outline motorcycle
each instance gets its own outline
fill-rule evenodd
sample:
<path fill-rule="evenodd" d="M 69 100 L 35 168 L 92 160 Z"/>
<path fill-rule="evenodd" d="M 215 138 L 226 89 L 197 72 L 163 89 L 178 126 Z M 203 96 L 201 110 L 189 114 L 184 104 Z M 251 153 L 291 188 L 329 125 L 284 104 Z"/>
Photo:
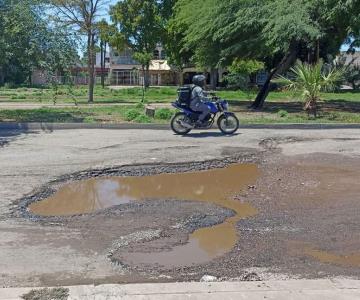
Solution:
<path fill-rule="evenodd" d="M 239 121 L 235 114 L 228 111 L 229 105 L 227 101 L 214 96 L 211 101 L 205 103 L 210 109 L 210 113 L 204 120 L 201 124 L 198 124 L 198 118 L 201 112 L 195 112 L 190 109 L 189 105 L 182 103 L 178 101 L 172 103 L 172 106 L 181 111 L 172 116 L 171 123 L 171 129 L 177 134 L 181 135 L 185 135 L 189 133 L 192 129 L 208 129 L 212 127 L 215 121 L 217 116 L 217 125 L 222 133 L 227 135 L 234 134 L 238 130 L 239 126 Z"/>

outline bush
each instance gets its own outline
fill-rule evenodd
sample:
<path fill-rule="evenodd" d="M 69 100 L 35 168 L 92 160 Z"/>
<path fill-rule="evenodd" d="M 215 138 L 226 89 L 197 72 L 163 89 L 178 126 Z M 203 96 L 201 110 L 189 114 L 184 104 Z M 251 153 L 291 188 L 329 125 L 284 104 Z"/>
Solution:
<path fill-rule="evenodd" d="M 135 122 L 140 123 L 151 123 L 151 119 L 147 116 L 143 114 L 141 114 L 137 116 L 134 120 Z"/>
<path fill-rule="evenodd" d="M 235 89 L 246 90 L 248 89 L 249 81 L 249 76 L 245 74 L 233 74 L 231 73 L 225 76 L 224 77 L 224 81 L 225 81 L 228 88 Z"/>
<path fill-rule="evenodd" d="M 131 109 L 125 112 L 125 119 L 128 121 L 132 121 L 138 117 L 139 117 L 140 113 L 138 110 L 134 109 Z"/>
<path fill-rule="evenodd" d="M 284 118 L 288 116 L 288 112 L 285 110 L 279 110 L 277 114 L 278 114 L 279 117 Z"/>
<path fill-rule="evenodd" d="M 11 96 L 12 101 L 13 100 L 17 100 L 26 99 L 26 95 L 22 94 L 17 94 L 19 95 L 15 95 Z"/>
<path fill-rule="evenodd" d="M 171 118 L 173 114 L 173 113 L 170 109 L 166 108 L 161 108 L 163 109 L 156 110 L 155 114 L 155 118 L 157 119 L 166 120 L 172 119 Z"/>

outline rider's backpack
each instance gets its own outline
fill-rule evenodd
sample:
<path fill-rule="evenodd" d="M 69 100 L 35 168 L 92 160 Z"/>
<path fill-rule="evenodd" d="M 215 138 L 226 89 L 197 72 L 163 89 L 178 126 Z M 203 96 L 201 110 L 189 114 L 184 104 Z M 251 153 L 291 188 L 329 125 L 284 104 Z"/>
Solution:
<path fill-rule="evenodd" d="M 189 106 L 192 99 L 191 98 L 192 96 L 192 92 L 195 86 L 184 86 L 178 89 L 178 102 L 183 105 Z"/>

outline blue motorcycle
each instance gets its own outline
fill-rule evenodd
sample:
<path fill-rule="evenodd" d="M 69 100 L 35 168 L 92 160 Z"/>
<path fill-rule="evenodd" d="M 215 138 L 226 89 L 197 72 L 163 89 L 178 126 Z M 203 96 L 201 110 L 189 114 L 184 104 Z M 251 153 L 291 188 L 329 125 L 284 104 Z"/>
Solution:
<path fill-rule="evenodd" d="M 181 111 L 175 114 L 171 120 L 171 127 L 173 131 L 177 134 L 181 135 L 185 135 L 193 129 L 208 129 L 212 127 L 215 121 L 217 116 L 217 125 L 222 133 L 227 135 L 234 134 L 238 130 L 239 126 L 239 121 L 235 114 L 228 111 L 229 105 L 227 101 L 214 96 L 212 99 L 213 101 L 206 102 L 211 111 L 201 124 L 198 124 L 198 118 L 201 113 L 193 111 L 189 107 L 188 103 L 183 103 L 178 100 L 171 105 Z"/>

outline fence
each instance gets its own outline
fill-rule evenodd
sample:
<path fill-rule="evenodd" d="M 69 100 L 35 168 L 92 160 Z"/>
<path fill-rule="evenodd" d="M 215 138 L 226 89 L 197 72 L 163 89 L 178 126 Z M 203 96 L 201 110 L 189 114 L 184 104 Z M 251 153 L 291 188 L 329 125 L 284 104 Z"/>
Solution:
<path fill-rule="evenodd" d="M 128 70 L 130 71 L 114 71 L 104 78 L 105 80 L 105 85 L 126 86 L 143 86 L 144 79 L 141 73 L 137 71 Z M 43 85 L 50 84 L 54 82 L 60 85 L 72 83 L 74 85 L 87 85 L 89 82 L 89 77 L 84 75 L 80 76 L 53 76 L 51 77 L 44 74 L 38 74 L 32 76 L 32 84 L 37 85 Z M 152 86 L 169 85 L 173 85 L 177 83 L 175 73 L 168 74 L 164 73 L 152 73 L 149 78 L 151 87 Z M 101 84 L 101 76 L 95 76 L 95 84 Z"/>

